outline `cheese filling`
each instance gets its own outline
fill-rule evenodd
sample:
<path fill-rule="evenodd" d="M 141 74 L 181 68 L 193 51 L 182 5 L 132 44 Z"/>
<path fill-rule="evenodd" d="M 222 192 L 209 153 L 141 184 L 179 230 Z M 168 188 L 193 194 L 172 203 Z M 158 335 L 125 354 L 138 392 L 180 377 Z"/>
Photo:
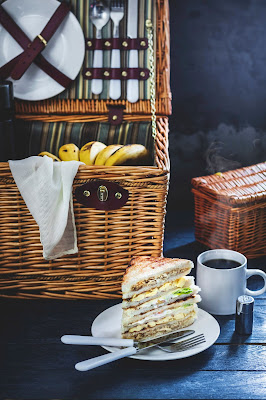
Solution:
<path fill-rule="evenodd" d="M 169 301 L 174 298 L 176 298 L 180 295 L 177 293 L 175 293 L 179 290 L 174 290 L 173 292 L 169 292 L 161 296 L 155 298 L 151 300 L 145 302 L 139 305 L 138 308 L 141 309 L 153 306 L 157 306 L 155 307 L 161 306 Z M 194 294 L 198 292 L 198 288 L 196 285 L 192 285 L 189 289 L 191 289 L 185 294 L 190 295 Z"/>
<path fill-rule="evenodd" d="M 146 298 L 152 297 L 156 295 L 159 292 L 164 292 L 168 291 L 172 289 L 176 289 L 180 288 L 187 287 L 193 284 L 194 280 L 194 278 L 190 276 L 186 276 L 175 280 L 171 282 L 167 282 L 161 286 L 150 290 L 140 294 L 135 295 L 134 294 L 130 300 L 131 301 L 136 301 L 138 302 Z"/>
<path fill-rule="evenodd" d="M 197 307 L 196 304 L 191 304 L 188 306 L 184 307 L 180 307 L 180 309 L 176 314 L 176 310 L 171 309 L 166 310 L 163 312 L 159 312 L 155 314 L 153 314 L 152 319 L 150 318 L 142 318 L 144 319 L 138 321 L 134 324 L 132 324 L 132 328 L 129 329 L 129 332 L 137 332 L 141 330 L 149 327 L 153 327 L 157 325 L 164 324 L 170 322 L 174 320 L 180 320 L 186 317 L 186 315 L 196 310 Z M 175 311 L 174 315 L 173 311 Z"/>
<path fill-rule="evenodd" d="M 185 310 L 174 315 L 167 315 L 172 313 L 173 310 L 165 310 L 170 312 L 169 313 L 165 312 L 162 314 L 166 315 L 157 320 L 152 320 L 148 322 L 145 323 L 145 319 L 138 321 L 137 325 L 129 329 L 129 333 L 136 332 L 138 332 L 144 329 L 148 328 L 152 328 L 158 325 L 165 324 L 170 322 L 179 320 L 184 319 L 187 315 L 193 311 L 195 313 L 197 305 L 193 304 Z"/>

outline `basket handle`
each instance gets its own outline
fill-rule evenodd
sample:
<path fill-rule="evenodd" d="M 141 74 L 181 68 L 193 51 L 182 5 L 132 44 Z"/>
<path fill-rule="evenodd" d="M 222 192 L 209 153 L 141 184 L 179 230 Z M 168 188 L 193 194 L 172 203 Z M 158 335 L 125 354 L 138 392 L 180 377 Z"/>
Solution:
<path fill-rule="evenodd" d="M 129 196 L 129 192 L 116 183 L 103 180 L 94 180 L 86 183 L 80 186 L 75 189 L 75 197 L 78 202 L 88 208 L 93 208 L 99 210 L 104 210 L 106 211 L 118 209 L 125 205 L 127 201 Z"/>

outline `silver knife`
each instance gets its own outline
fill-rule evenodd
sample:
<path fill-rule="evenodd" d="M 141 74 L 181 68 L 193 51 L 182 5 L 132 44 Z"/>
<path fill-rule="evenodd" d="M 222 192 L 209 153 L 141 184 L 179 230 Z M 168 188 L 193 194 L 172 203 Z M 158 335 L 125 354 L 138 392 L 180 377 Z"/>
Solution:
<path fill-rule="evenodd" d="M 127 24 L 127 36 L 130 38 L 137 38 L 138 34 L 138 0 L 128 0 L 128 9 L 127 13 L 128 17 Z M 127 100 L 132 103 L 135 103 L 139 98 L 139 81 L 136 79 L 131 79 L 127 81 Z M 138 50 L 129 50 L 129 55 L 128 68 L 138 68 Z"/>
<path fill-rule="evenodd" d="M 151 341 L 141 341 L 137 342 L 131 339 L 106 338 L 102 337 L 100 338 L 88 336 L 69 335 L 65 335 L 61 337 L 61 341 L 66 344 L 92 345 L 111 346 L 126 347 L 120 350 L 80 362 L 75 365 L 75 368 L 80 371 L 86 371 L 119 359 L 136 354 L 137 353 L 142 350 L 150 348 L 163 343 L 176 340 L 195 333 L 195 330 L 185 330 L 183 331 L 175 332 L 161 336 Z"/>

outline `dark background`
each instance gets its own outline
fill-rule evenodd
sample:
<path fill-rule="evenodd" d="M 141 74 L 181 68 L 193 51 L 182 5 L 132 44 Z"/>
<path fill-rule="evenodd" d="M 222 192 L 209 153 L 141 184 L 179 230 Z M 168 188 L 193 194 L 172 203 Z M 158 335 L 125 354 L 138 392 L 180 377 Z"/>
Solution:
<path fill-rule="evenodd" d="M 205 175 L 266 161 L 266 0 L 169 0 L 170 8 L 171 58 L 171 87 L 173 99 L 172 105 L 173 109 L 170 119 L 170 141 L 171 179 L 168 201 L 168 209 L 192 208 L 193 202 L 190 182 L 192 177 Z"/>

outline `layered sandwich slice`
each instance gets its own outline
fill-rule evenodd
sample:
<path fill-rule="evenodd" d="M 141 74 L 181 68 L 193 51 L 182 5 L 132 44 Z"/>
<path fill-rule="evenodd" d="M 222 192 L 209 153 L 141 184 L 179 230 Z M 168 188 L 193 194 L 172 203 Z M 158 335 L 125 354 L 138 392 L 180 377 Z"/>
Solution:
<path fill-rule="evenodd" d="M 199 289 L 194 283 L 194 278 L 188 275 L 193 267 L 192 261 L 181 259 L 159 258 L 140 256 L 132 259 L 130 265 L 127 269 L 122 282 L 122 289 L 123 299 L 122 306 L 123 310 L 122 321 L 122 337 L 137 340 L 148 340 L 185 327 L 191 325 L 194 321 L 197 315 L 197 304 L 201 299 L 198 293 Z"/>

